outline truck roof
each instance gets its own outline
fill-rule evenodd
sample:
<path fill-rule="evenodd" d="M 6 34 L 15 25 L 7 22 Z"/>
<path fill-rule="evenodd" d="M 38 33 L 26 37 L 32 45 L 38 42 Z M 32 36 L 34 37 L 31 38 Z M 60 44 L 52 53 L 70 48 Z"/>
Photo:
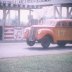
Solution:
<path fill-rule="evenodd" d="M 72 19 L 45 19 L 48 21 L 72 21 Z"/>

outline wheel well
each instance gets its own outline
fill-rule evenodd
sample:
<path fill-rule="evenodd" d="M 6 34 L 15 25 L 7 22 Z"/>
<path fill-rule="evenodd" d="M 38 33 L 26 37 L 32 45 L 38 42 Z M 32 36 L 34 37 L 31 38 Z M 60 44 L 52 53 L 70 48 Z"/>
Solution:
<path fill-rule="evenodd" d="M 51 43 L 53 43 L 53 37 L 50 35 L 46 35 L 41 39 L 37 41 L 40 42 L 41 42 L 42 39 L 46 37 L 49 37 L 51 39 Z"/>
<path fill-rule="evenodd" d="M 52 40 L 50 41 L 53 42 L 53 37 L 50 35 L 46 35 L 43 37 L 48 37 Z"/>

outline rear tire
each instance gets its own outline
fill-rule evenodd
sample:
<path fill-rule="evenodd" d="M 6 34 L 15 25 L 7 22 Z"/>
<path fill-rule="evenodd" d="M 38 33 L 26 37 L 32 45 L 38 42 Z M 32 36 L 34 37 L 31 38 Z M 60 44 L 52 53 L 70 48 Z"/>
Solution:
<path fill-rule="evenodd" d="M 48 48 L 51 42 L 51 38 L 47 36 L 45 37 L 41 40 L 41 44 L 43 48 Z"/>
<path fill-rule="evenodd" d="M 27 44 L 30 46 L 33 46 L 35 43 L 35 41 L 31 41 L 27 40 Z"/>
<path fill-rule="evenodd" d="M 59 42 L 57 43 L 59 47 L 63 47 L 67 44 L 64 42 Z"/>

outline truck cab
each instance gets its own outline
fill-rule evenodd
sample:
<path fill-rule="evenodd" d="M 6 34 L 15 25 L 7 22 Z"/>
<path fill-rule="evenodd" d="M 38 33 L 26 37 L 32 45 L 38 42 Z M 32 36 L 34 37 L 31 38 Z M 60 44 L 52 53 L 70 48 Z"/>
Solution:
<path fill-rule="evenodd" d="M 54 44 L 59 44 L 57 45 L 61 47 L 64 46 L 68 43 L 72 43 L 72 20 L 70 19 L 47 19 L 49 20 L 44 20 L 43 23 L 37 25 L 33 25 L 30 27 L 26 28 L 24 32 L 24 36 L 28 45 L 31 46 L 32 46 L 37 42 L 42 43 L 40 44 L 44 47 L 42 48 L 48 48 L 51 43 Z"/>

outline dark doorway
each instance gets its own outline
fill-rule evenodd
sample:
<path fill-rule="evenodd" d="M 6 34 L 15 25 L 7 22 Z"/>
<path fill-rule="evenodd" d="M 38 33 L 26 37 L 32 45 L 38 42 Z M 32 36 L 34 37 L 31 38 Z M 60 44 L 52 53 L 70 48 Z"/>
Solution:
<path fill-rule="evenodd" d="M 2 40 L 3 30 L 2 26 L 0 26 L 0 40 Z"/>

